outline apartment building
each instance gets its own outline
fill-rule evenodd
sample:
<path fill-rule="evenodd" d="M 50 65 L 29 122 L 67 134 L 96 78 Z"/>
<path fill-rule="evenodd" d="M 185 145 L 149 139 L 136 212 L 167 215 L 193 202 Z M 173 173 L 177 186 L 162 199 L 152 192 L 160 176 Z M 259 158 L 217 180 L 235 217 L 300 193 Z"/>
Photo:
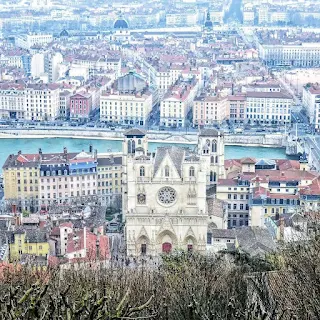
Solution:
<path fill-rule="evenodd" d="M 195 11 L 187 11 L 187 12 L 167 13 L 166 16 L 166 25 L 169 26 L 195 26 L 197 23 L 198 17 L 198 13 Z"/>
<path fill-rule="evenodd" d="M 65 147 L 63 154 L 40 154 L 40 168 L 39 191 L 39 198 L 41 202 L 41 206 L 47 206 L 51 204 L 64 204 L 75 198 L 96 196 L 97 192 L 97 155 L 90 146 L 89 153 L 83 151 L 79 153 L 69 153 Z"/>
<path fill-rule="evenodd" d="M 56 84 L 27 84 L 24 91 L 26 97 L 25 104 L 25 120 L 42 120 L 51 121 L 55 119 L 59 116 L 60 95 L 60 87 Z"/>
<path fill-rule="evenodd" d="M 252 25 L 254 24 L 255 16 L 255 10 L 252 4 L 251 3 L 247 3 L 243 5 L 243 10 L 242 8 L 243 14 L 243 21 L 244 25 Z"/>
<path fill-rule="evenodd" d="M 7 82 L 0 84 L 0 112 L 1 118 L 8 119 L 42 120 L 53 120 L 59 116 L 60 94 L 59 86 L 55 84 L 26 84 L 28 85 Z"/>
<path fill-rule="evenodd" d="M 84 67 L 88 69 L 89 75 L 90 76 L 98 74 L 103 71 L 112 70 L 116 71 L 117 76 L 120 76 L 121 72 L 121 68 L 122 60 L 119 53 L 115 52 L 109 55 L 103 57 L 96 55 L 78 55 L 71 57 L 72 61 L 71 67 L 74 68 L 80 67 Z"/>
<path fill-rule="evenodd" d="M 90 114 L 92 110 L 92 96 L 90 93 L 86 92 L 80 92 L 70 96 L 70 119 L 79 120 L 88 119 Z"/>
<path fill-rule="evenodd" d="M 289 124 L 291 121 L 291 109 L 293 102 L 292 96 L 285 92 L 261 92 L 253 91 L 251 92 L 247 92 L 246 96 L 247 98 L 246 104 L 245 121 L 250 123 L 254 122 L 256 123 L 267 124 L 271 123 L 280 124 Z"/>
<path fill-rule="evenodd" d="M 173 127 L 183 127 L 185 126 L 188 113 L 192 107 L 193 101 L 197 94 L 199 86 L 199 82 L 194 77 L 191 79 L 186 81 L 182 79 L 178 81 L 175 85 L 171 86 L 166 93 L 161 101 L 160 106 L 160 123 L 162 126 Z"/>
<path fill-rule="evenodd" d="M 320 48 L 318 43 L 307 43 L 301 42 L 297 44 L 279 44 L 277 43 L 273 44 L 269 44 L 259 43 L 258 49 L 260 57 L 264 63 L 268 66 L 282 66 L 305 67 L 319 67 L 320 63 Z"/>
<path fill-rule="evenodd" d="M 284 214 L 291 210 L 299 210 L 306 207 L 318 208 L 320 204 L 319 199 L 320 192 L 316 184 L 319 178 L 318 172 L 309 171 L 308 162 L 305 156 L 298 161 L 294 160 L 270 160 L 247 158 L 236 160 L 226 160 L 225 167 L 228 173 L 226 179 L 219 179 L 217 187 L 217 198 L 227 202 L 228 204 L 228 228 L 239 227 L 244 225 L 259 226 L 264 226 L 266 217 L 272 217 L 278 214 Z"/>
<path fill-rule="evenodd" d="M 19 211 L 26 210 L 33 212 L 38 211 L 41 207 L 45 207 L 52 204 L 65 204 L 74 198 L 78 198 L 82 197 L 89 198 L 97 195 L 97 153 L 90 147 L 89 152 L 69 153 L 65 147 L 63 153 L 44 154 L 40 148 L 38 154 L 23 154 L 19 151 L 17 155 L 10 154 L 3 166 L 4 186 L 4 197 L 6 202 L 11 205 L 16 205 Z"/>
<path fill-rule="evenodd" d="M 49 34 L 28 34 L 26 35 L 21 35 L 16 37 L 15 40 L 15 45 L 18 47 L 25 49 L 29 49 L 36 45 L 44 46 L 44 45 L 48 44 L 53 41 L 53 35 Z"/>
<path fill-rule="evenodd" d="M 4 82 L 0 84 L 0 115 L 1 119 L 24 119 L 25 115 L 25 108 L 26 102 L 25 87 L 21 84 Z"/>
<path fill-rule="evenodd" d="M 11 262 L 16 262 L 20 260 L 24 254 L 24 256 L 43 257 L 45 260 L 49 255 L 50 250 L 46 234 L 45 232 L 41 232 L 34 230 L 17 230 L 10 233 L 9 238 L 10 256 L 9 258 Z"/>
<path fill-rule="evenodd" d="M 309 118 L 310 124 L 314 127 L 315 131 L 319 131 L 320 129 L 320 85 L 318 84 L 308 84 L 303 87 L 302 97 L 302 101 L 303 105 L 307 111 L 307 114 Z"/>
<path fill-rule="evenodd" d="M 100 120 L 117 124 L 145 125 L 153 106 L 153 95 L 145 81 L 138 74 L 130 73 L 116 80 L 113 85 L 111 90 L 103 92 L 100 97 Z"/>
<path fill-rule="evenodd" d="M 101 201 L 102 205 L 108 205 L 121 206 L 122 184 L 122 155 L 110 155 L 105 157 L 98 157 L 98 168 L 97 166 L 98 174 L 98 180 L 97 193 Z"/>
<path fill-rule="evenodd" d="M 19 211 L 26 210 L 33 212 L 37 210 L 38 206 L 39 191 L 38 186 L 40 174 L 38 163 L 39 163 L 39 155 L 31 154 L 22 154 L 20 150 L 17 155 L 11 154 L 8 157 L 2 168 L 3 172 L 4 190 L 4 195 L 6 202 L 10 205 L 16 205 Z"/>
<path fill-rule="evenodd" d="M 228 96 L 228 105 L 227 109 L 229 110 L 229 117 L 230 121 L 232 121 L 236 123 L 242 123 L 245 121 L 246 105 L 246 96 L 243 94 L 237 94 L 239 95 L 234 95 Z"/>
<path fill-rule="evenodd" d="M 59 113 L 58 117 L 62 119 L 68 119 L 70 115 L 70 98 L 72 95 L 69 91 L 65 90 L 65 91 L 60 92 L 59 97 Z"/>
<path fill-rule="evenodd" d="M 229 109 L 228 98 L 226 95 L 216 94 L 212 95 L 208 94 L 203 94 L 193 100 L 193 125 L 201 125 L 218 124 L 225 120 L 229 118 Z"/>

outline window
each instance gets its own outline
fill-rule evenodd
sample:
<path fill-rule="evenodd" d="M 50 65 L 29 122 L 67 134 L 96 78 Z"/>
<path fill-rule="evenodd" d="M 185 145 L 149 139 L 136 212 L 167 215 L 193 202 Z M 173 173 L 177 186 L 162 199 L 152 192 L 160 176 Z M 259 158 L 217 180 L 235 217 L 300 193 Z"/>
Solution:
<path fill-rule="evenodd" d="M 244 205 L 242 204 L 240 204 L 240 210 L 243 210 L 244 209 Z"/>
<path fill-rule="evenodd" d="M 207 244 L 212 244 L 212 233 L 207 233 Z"/>
<path fill-rule="evenodd" d="M 216 153 L 217 151 L 217 142 L 218 141 L 214 140 L 212 142 L 212 153 Z"/>
<path fill-rule="evenodd" d="M 193 166 L 191 167 L 190 167 L 189 171 L 189 175 L 190 177 L 194 177 L 195 175 L 195 170 Z"/>
<path fill-rule="evenodd" d="M 170 175 L 170 171 L 168 170 L 170 170 L 168 165 L 166 165 L 165 168 L 165 177 L 169 177 Z"/>
<path fill-rule="evenodd" d="M 228 199 L 231 199 L 232 195 L 230 194 L 228 194 Z"/>
<path fill-rule="evenodd" d="M 233 204 L 233 210 L 236 210 L 237 209 L 237 205 L 235 204 Z"/>
<path fill-rule="evenodd" d="M 145 175 L 145 168 L 146 167 L 142 166 L 140 168 L 140 177 L 144 177 Z"/>

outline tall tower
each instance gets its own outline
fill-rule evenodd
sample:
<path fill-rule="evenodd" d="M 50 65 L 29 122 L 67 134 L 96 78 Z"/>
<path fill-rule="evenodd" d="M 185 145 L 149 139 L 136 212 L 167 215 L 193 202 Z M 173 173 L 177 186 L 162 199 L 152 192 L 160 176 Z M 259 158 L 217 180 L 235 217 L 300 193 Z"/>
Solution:
<path fill-rule="evenodd" d="M 210 13 L 208 9 L 205 22 L 203 28 L 203 42 L 206 43 L 210 42 L 210 40 L 212 37 L 213 28 L 213 24 L 210 17 Z"/>
<path fill-rule="evenodd" d="M 127 181 L 127 168 L 128 160 L 137 156 L 142 155 L 146 155 L 148 150 L 148 140 L 145 132 L 136 128 L 132 128 L 134 129 L 130 129 L 124 133 L 124 137 L 122 149 L 123 151 L 123 161 L 122 165 L 123 169 L 122 184 L 122 206 L 124 220 L 127 212 L 127 202 L 128 198 Z"/>
<path fill-rule="evenodd" d="M 207 185 L 216 187 L 217 182 L 219 178 L 225 178 L 224 163 L 224 137 L 222 132 L 215 129 L 202 129 L 198 137 L 198 154 L 206 161 L 207 169 Z"/>

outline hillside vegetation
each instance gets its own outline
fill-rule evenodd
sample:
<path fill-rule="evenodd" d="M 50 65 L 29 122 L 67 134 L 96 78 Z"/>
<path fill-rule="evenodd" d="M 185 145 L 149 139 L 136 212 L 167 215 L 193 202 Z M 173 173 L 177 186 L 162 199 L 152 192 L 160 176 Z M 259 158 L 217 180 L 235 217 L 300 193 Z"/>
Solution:
<path fill-rule="evenodd" d="M 163 263 L 158 267 L 111 267 L 105 270 L 88 269 L 80 271 L 71 270 L 62 272 L 56 269 L 49 269 L 45 271 L 37 271 L 30 267 L 4 269 L 0 285 L 0 319 L 33 319 L 49 320 L 67 319 L 146 319 L 169 320 L 225 320 L 242 319 L 246 320 L 275 319 L 320 319 L 320 239 L 287 247 L 266 259 L 252 258 L 245 254 L 235 253 L 210 256 L 191 255 L 181 252 L 163 257 Z"/>

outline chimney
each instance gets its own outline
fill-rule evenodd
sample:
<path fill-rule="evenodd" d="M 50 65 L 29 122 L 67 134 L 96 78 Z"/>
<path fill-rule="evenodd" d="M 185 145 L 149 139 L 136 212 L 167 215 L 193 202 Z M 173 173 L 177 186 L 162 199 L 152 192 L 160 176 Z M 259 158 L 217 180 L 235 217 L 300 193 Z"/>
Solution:
<path fill-rule="evenodd" d="M 281 176 L 284 177 L 285 175 L 285 174 L 282 170 L 281 172 Z"/>
<path fill-rule="evenodd" d="M 18 155 L 22 155 L 20 154 L 22 153 L 20 149 L 18 152 Z"/>
<path fill-rule="evenodd" d="M 95 149 L 94 152 L 94 158 L 97 159 L 97 149 Z"/>
<path fill-rule="evenodd" d="M 89 153 L 92 153 L 93 152 L 93 148 L 92 144 L 90 144 L 89 149 Z"/>
<path fill-rule="evenodd" d="M 39 155 L 42 155 L 42 149 L 40 148 L 38 149 Z"/>
<path fill-rule="evenodd" d="M 63 152 L 66 156 L 67 152 L 67 148 L 65 146 L 63 149 Z"/>

